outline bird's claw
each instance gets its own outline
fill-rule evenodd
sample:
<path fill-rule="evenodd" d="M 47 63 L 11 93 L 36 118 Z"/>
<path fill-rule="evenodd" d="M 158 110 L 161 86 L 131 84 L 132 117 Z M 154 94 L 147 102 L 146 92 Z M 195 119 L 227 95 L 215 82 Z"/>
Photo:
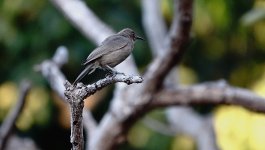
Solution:
<path fill-rule="evenodd" d="M 108 72 L 105 76 L 105 77 L 109 77 L 113 76 L 113 73 L 112 72 Z"/>
<path fill-rule="evenodd" d="M 124 73 L 115 71 L 110 71 L 112 72 L 108 72 L 106 75 L 106 77 L 112 77 L 119 74 L 126 75 Z"/>

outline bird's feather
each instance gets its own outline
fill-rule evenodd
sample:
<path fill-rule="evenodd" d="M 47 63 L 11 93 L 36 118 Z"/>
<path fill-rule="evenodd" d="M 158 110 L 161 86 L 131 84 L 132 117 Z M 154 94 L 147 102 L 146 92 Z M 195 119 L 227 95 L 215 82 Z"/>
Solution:
<path fill-rule="evenodd" d="M 115 51 L 119 50 L 126 46 L 130 42 L 129 39 L 123 36 L 117 35 L 113 35 L 104 40 L 100 46 L 92 51 L 92 53 L 88 56 L 86 60 L 83 64 L 84 65 L 88 64 L 98 58 L 102 57 L 102 56 L 112 52 Z"/>
<path fill-rule="evenodd" d="M 73 83 L 73 85 L 76 85 L 85 75 L 90 74 L 94 71 L 95 71 L 95 68 L 93 68 L 94 64 L 90 64 L 86 66 L 86 67 L 79 75 Z"/>

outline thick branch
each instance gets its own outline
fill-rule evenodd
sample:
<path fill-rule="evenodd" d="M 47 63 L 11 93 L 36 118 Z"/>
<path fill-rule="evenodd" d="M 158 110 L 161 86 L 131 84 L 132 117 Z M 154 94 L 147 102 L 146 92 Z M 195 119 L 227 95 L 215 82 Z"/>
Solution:
<path fill-rule="evenodd" d="M 44 61 L 40 64 L 35 66 L 34 69 L 37 71 L 41 72 L 42 74 L 47 80 L 51 86 L 54 91 L 60 96 L 62 100 L 65 100 L 64 92 L 65 90 L 64 83 L 66 79 L 65 77 L 60 70 L 59 66 L 60 67 L 68 61 L 68 52 L 66 48 L 61 46 L 57 49 L 55 54 L 51 60 L 46 60 Z M 71 112 L 74 112 L 79 111 L 79 115 L 81 113 L 82 115 L 83 105 L 83 98 L 81 101 L 77 101 L 76 107 L 74 107 L 74 106 L 70 108 Z M 91 122 L 91 124 L 94 120 L 95 119 L 91 116 L 89 116 L 85 115 L 84 118 L 86 121 L 87 122 Z M 83 128 L 83 125 L 81 124 L 76 124 L 80 127 L 78 128 Z M 71 121 L 71 124 L 76 123 L 75 121 Z M 88 132 L 91 129 L 87 129 Z M 80 131 L 80 133 L 84 132 L 82 131 Z M 72 138 L 71 141 L 74 141 Z M 81 114 L 81 118 L 82 120 L 82 116 Z M 82 135 L 84 135 L 83 134 L 79 134 Z M 86 112 L 89 113 L 91 112 Z M 76 114 L 71 114 L 74 115 Z M 89 126 L 84 126 L 87 127 Z"/>
<path fill-rule="evenodd" d="M 214 130 L 210 126 L 213 124 L 209 121 L 204 121 L 206 120 L 204 116 L 197 115 L 195 112 L 188 111 L 191 113 L 187 113 L 187 107 L 181 106 L 171 107 L 167 108 L 166 112 L 176 112 L 172 115 L 169 115 L 173 113 L 166 113 L 168 119 L 172 126 L 172 128 L 158 121 L 151 119 L 144 118 L 143 120 L 146 125 L 152 129 L 163 134 L 176 136 L 176 130 L 180 130 L 183 134 L 187 134 L 192 136 L 197 141 L 198 149 L 202 150 L 207 149 L 217 149 L 217 146 L 215 142 Z M 165 42 L 170 42 L 165 40 L 166 34 L 166 29 L 164 21 L 161 14 L 161 5 L 158 4 L 162 2 L 158 0 L 142 0 L 143 18 L 143 23 L 150 46 L 154 56 L 161 55 L 165 52 L 165 46 Z M 168 87 L 177 87 L 178 85 L 177 67 L 174 67 L 168 74 L 164 83 Z M 195 130 L 202 127 L 204 126 L 203 130 Z M 191 121 L 193 122 L 191 126 L 189 126 Z M 200 139 L 200 135 L 204 137 Z M 155 26 L 155 32 L 153 31 Z"/>
<path fill-rule="evenodd" d="M 96 82 L 90 85 L 84 85 L 79 83 L 76 87 L 74 87 L 68 82 L 66 82 L 65 87 L 66 88 L 65 93 L 66 98 L 70 105 L 71 111 L 71 137 L 72 149 L 75 150 L 79 150 L 83 149 L 83 141 L 84 143 L 83 134 L 83 115 L 82 117 L 83 112 L 84 102 L 83 100 L 87 97 L 93 94 L 97 91 L 111 84 L 119 82 L 123 82 L 129 85 L 129 84 L 136 83 L 140 83 L 144 80 L 139 76 L 130 76 L 121 74 L 117 74 L 113 76 L 107 76 L 107 77 Z"/>
<path fill-rule="evenodd" d="M 122 91 L 115 91 L 114 99 L 111 105 L 110 111 L 105 115 L 100 123 L 99 127 L 97 131 L 97 137 L 93 139 L 90 144 L 90 149 L 101 149 L 99 150 L 115 149 L 115 146 L 121 141 L 123 134 L 127 132 L 131 125 L 143 115 L 147 111 L 146 107 L 153 98 L 153 94 L 157 91 L 157 89 L 163 81 L 166 75 L 174 65 L 177 59 L 182 56 L 184 44 L 185 46 L 188 40 L 189 30 L 191 25 L 192 5 L 192 0 L 179 0 L 180 3 L 176 3 L 177 9 L 174 16 L 179 15 L 181 17 L 175 17 L 174 21 L 175 23 L 172 28 L 176 29 L 174 30 L 172 29 L 171 33 L 177 36 L 170 36 L 172 40 L 171 44 L 169 44 L 168 50 L 165 55 L 158 57 L 151 65 L 147 71 L 145 77 L 145 81 L 143 86 L 130 86 L 132 87 Z M 105 140 L 104 144 L 101 143 Z"/>
<path fill-rule="evenodd" d="M 13 128 L 14 128 L 15 122 L 19 116 L 20 114 L 23 109 L 26 99 L 27 96 L 31 87 L 31 83 L 28 81 L 24 81 L 21 83 L 19 97 L 17 102 L 14 108 L 13 108 L 5 119 L 0 129 L 0 150 L 4 149 L 6 145 L 8 139 Z"/>
<path fill-rule="evenodd" d="M 163 90 L 156 95 L 150 106 L 155 107 L 167 106 L 174 105 L 182 105 L 201 104 L 205 103 L 218 104 L 224 104 L 237 105 L 242 106 L 250 110 L 258 112 L 265 112 L 265 98 L 259 96 L 252 92 L 248 90 L 231 86 L 227 84 L 223 81 L 217 82 L 210 82 L 188 87 L 180 87 L 174 90 Z"/>
<path fill-rule="evenodd" d="M 168 117 L 172 113 L 167 113 L 168 118 L 170 123 L 172 121 L 169 119 L 173 119 L 172 128 L 182 130 L 186 134 L 192 135 L 196 141 L 198 146 L 198 149 L 202 150 L 207 149 L 217 149 L 217 146 L 215 142 L 214 130 L 210 127 L 212 122 L 208 121 L 205 121 L 205 118 L 194 113 L 196 112 L 190 113 L 185 112 L 187 108 L 185 108 L 178 106 L 180 107 L 168 108 L 167 111 L 174 110 L 174 117 Z M 143 14 L 143 24 L 145 28 L 146 34 L 148 37 L 152 52 L 154 56 L 159 55 L 163 55 L 166 49 L 170 49 L 165 47 L 165 43 L 166 41 L 169 47 L 169 41 L 165 40 L 165 35 L 166 31 L 163 18 L 162 17 L 160 8 L 162 7 L 157 3 L 161 3 L 161 1 L 155 0 L 142 0 Z M 168 87 L 176 87 L 178 84 L 177 71 L 177 67 L 174 67 L 168 74 L 164 83 Z M 174 132 L 172 132 L 172 129 L 168 127 L 164 127 L 154 121 L 149 120 L 144 122 L 149 124 L 148 126 L 161 132 L 169 134 L 177 134 Z M 193 128 L 200 128 L 202 124 L 204 130 L 196 130 Z M 203 138 L 200 138 L 199 135 L 203 135 Z M 187 126 L 192 122 L 192 126 Z M 154 31 L 154 25 L 156 30 Z M 183 120 L 187 120 L 186 122 Z M 197 122 L 201 122 L 200 124 Z"/>
<path fill-rule="evenodd" d="M 167 44 L 166 49 L 168 49 L 165 53 L 165 54 L 160 57 L 158 57 L 153 61 L 146 74 L 145 75 L 146 80 L 148 84 L 146 84 L 146 88 L 145 92 L 156 91 L 156 89 L 160 87 L 164 80 L 166 76 L 173 67 L 175 65 L 180 62 L 182 56 L 185 51 L 185 47 L 189 40 L 190 30 L 192 22 L 192 12 L 193 0 L 175 0 L 174 3 L 174 7 L 175 7 L 173 24 L 172 25 L 169 34 L 169 40 Z"/>

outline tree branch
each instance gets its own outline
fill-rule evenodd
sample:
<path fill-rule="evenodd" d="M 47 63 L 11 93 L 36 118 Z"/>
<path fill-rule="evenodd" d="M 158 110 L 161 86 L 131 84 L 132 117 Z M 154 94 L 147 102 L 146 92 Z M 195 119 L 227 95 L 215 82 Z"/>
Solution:
<path fill-rule="evenodd" d="M 52 89 L 59 95 L 62 100 L 66 100 L 64 98 L 64 89 L 65 91 L 64 84 L 66 78 L 62 72 L 61 72 L 59 67 L 60 67 L 68 61 L 68 51 L 65 46 L 61 46 L 59 47 L 58 47 L 55 53 L 55 54 L 51 60 L 46 60 L 44 61 L 40 64 L 34 66 L 34 70 L 40 72 L 46 79 L 49 83 Z"/>
<path fill-rule="evenodd" d="M 186 134 L 190 136 L 195 140 L 197 144 L 197 148 L 200 150 L 218 150 L 218 145 L 217 147 L 216 139 L 213 127 L 212 118 L 211 116 L 206 116 L 208 117 L 201 116 L 188 107 L 182 107 L 184 106 L 180 107 L 169 107 L 166 111 L 166 115 L 171 126 L 169 127 L 177 134 Z"/>
<path fill-rule="evenodd" d="M 111 108 L 103 118 L 101 122 L 97 131 L 97 136 L 91 141 L 90 145 L 90 149 L 101 149 L 99 150 L 115 149 L 115 148 L 119 142 L 123 141 L 123 136 L 133 124 L 137 120 L 148 111 L 147 107 L 149 102 L 153 99 L 153 97 L 159 86 L 163 81 L 166 75 L 174 65 L 176 61 L 182 54 L 184 50 L 182 49 L 188 40 L 189 34 L 189 30 L 191 25 L 192 11 L 192 0 L 178 0 L 180 3 L 175 3 L 176 9 L 174 23 L 171 30 L 171 41 L 168 48 L 169 48 L 165 55 L 158 57 L 150 66 L 147 71 L 145 75 L 145 82 L 141 86 L 135 85 L 129 88 L 122 91 L 115 91 L 114 98 L 111 104 Z M 105 141 L 103 145 L 101 142 Z"/>
<path fill-rule="evenodd" d="M 159 0 L 142 0 L 142 7 L 143 25 L 146 32 L 145 32 L 148 38 L 149 44 L 153 53 L 153 56 L 157 56 L 162 54 L 164 52 L 164 43 L 167 31 L 166 32 L 166 27 L 165 22 L 162 15 L 161 10 L 161 1 Z M 155 33 L 154 31 L 155 28 Z"/>
<path fill-rule="evenodd" d="M 65 96 L 64 93 L 65 89 L 64 84 L 66 80 L 65 76 L 61 72 L 59 67 L 60 67 L 68 61 L 68 52 L 66 48 L 61 46 L 56 50 L 55 54 L 51 60 L 46 60 L 44 61 L 40 64 L 35 66 L 34 69 L 37 71 L 41 72 L 43 76 L 44 76 L 51 86 L 54 91 L 60 96 L 62 100 L 65 100 Z M 88 90 L 89 88 L 91 93 L 94 89 L 96 93 L 95 86 L 102 88 L 103 88 L 102 84 L 104 84 L 104 82 L 109 82 L 106 84 L 110 84 L 115 82 L 125 82 L 129 83 L 136 82 L 140 80 L 140 78 L 128 76 L 125 77 L 121 76 L 115 76 L 117 77 L 113 79 L 116 80 L 112 82 L 110 78 L 103 80 L 99 80 L 102 82 L 98 82 L 87 88 Z M 72 112 L 80 111 L 77 113 L 82 113 L 83 109 L 83 98 L 74 108 L 74 106 L 70 108 Z M 94 120 L 94 118 L 90 115 L 84 115 L 84 119 L 86 122 L 85 127 L 87 131 L 90 131 L 90 128 L 87 128 L 87 124 L 93 124 Z M 79 129 L 83 128 L 83 124 L 79 124 Z M 91 112 L 87 109 L 85 113 L 89 113 Z M 72 124 L 75 121 L 71 121 Z M 77 114 L 73 114 L 71 115 L 75 115 Z M 73 141 L 73 139 L 70 140 Z M 79 87 L 81 86 L 80 84 Z M 82 135 L 84 134 L 79 134 Z"/>
<path fill-rule="evenodd" d="M 70 142 L 72 143 L 72 149 L 75 150 L 79 150 L 83 149 L 83 141 L 84 143 L 83 134 L 83 116 L 82 118 L 84 103 L 84 99 L 93 94 L 97 91 L 111 84 L 119 82 L 123 82 L 129 85 L 129 84 L 136 83 L 140 83 L 144 80 L 139 76 L 130 76 L 121 74 L 117 74 L 113 76 L 107 76 L 107 77 L 96 82 L 92 84 L 84 86 L 85 85 L 79 83 L 76 87 L 74 87 L 68 82 L 66 82 L 65 87 L 66 88 L 65 93 L 66 98 L 70 105 L 71 113 L 71 138 Z"/>
<path fill-rule="evenodd" d="M 170 123 L 171 123 L 173 129 L 171 127 L 167 127 L 159 122 L 155 120 L 150 120 L 146 121 L 146 116 L 144 119 L 145 124 L 149 127 L 161 133 L 170 135 L 171 134 L 175 135 L 177 133 L 171 130 L 174 129 L 184 131 L 181 133 L 191 135 L 197 141 L 198 149 L 202 150 L 207 149 L 218 149 L 215 141 L 214 130 L 210 126 L 213 124 L 209 121 L 205 121 L 205 117 L 199 115 L 194 112 L 192 113 L 188 113 L 185 111 L 189 108 L 178 106 L 167 108 L 166 112 L 174 110 L 174 117 L 170 117 L 168 113 L 166 114 Z M 165 49 L 170 49 L 165 47 L 167 45 L 169 48 L 170 42 L 168 39 L 164 40 L 166 36 L 166 30 L 164 21 L 162 17 L 159 3 L 162 1 L 154 0 L 142 0 L 143 16 L 143 24 L 145 28 L 146 34 L 148 37 L 150 46 L 154 56 L 161 55 L 165 52 Z M 177 67 L 173 67 L 167 75 L 166 80 L 165 78 L 164 85 L 167 87 L 173 88 L 178 86 Z M 201 123 L 205 127 L 204 130 L 194 130 L 194 128 L 199 128 Z M 201 138 L 195 135 L 201 135 L 205 138 Z M 192 126 L 187 126 L 193 121 Z M 191 122 L 184 122 L 184 120 L 188 120 Z M 195 122 L 202 122 L 199 124 Z M 154 31 L 154 25 L 156 30 Z M 172 122 L 171 119 L 175 119 Z M 204 131 L 202 132 L 199 131 Z"/>
<path fill-rule="evenodd" d="M 217 149 L 217 146 L 215 142 L 214 130 L 210 126 L 213 124 L 209 121 L 205 121 L 205 117 L 197 114 L 195 112 L 189 113 L 186 112 L 188 108 L 181 106 L 176 106 L 174 107 L 170 107 L 166 109 L 166 112 L 174 110 L 174 117 L 170 117 L 170 113 L 166 113 L 168 120 L 171 124 L 171 127 L 153 119 L 145 117 L 143 120 L 144 124 L 150 128 L 160 133 L 168 135 L 177 135 L 176 130 L 182 131 L 182 134 L 187 134 L 192 136 L 197 141 L 198 149 L 202 150 L 207 149 Z M 165 51 L 166 42 L 170 43 L 168 40 L 164 40 L 166 36 L 166 29 L 164 21 L 161 14 L 161 6 L 158 4 L 162 1 L 154 0 L 142 0 L 143 18 L 143 23 L 149 42 L 152 52 L 153 52 L 153 56 L 162 55 Z M 167 87 L 173 88 L 178 86 L 178 82 L 177 67 L 173 67 L 168 74 L 163 84 Z M 201 124 L 208 128 L 202 128 L 205 130 L 194 130 L 194 128 L 199 128 Z M 199 136 L 194 136 L 202 134 L 205 138 L 199 138 Z M 188 126 L 193 120 L 192 127 Z M 195 122 L 202 122 L 200 124 Z M 153 31 L 155 26 L 155 32 Z M 184 120 L 188 120 L 185 123 Z M 170 119 L 174 119 L 173 121 Z"/>
<path fill-rule="evenodd" d="M 65 94 L 66 98 L 70 99 L 73 97 L 71 96 L 76 96 L 83 100 L 84 99 L 105 87 L 111 84 L 119 82 L 123 82 L 129 85 L 135 83 L 142 83 L 143 81 L 142 77 L 140 76 L 131 76 L 123 74 L 117 74 L 113 76 L 108 76 L 103 79 L 101 79 L 94 83 L 89 85 L 83 85 L 82 83 L 78 83 L 76 87 L 73 87 L 68 81 L 65 83 L 65 87 L 66 89 Z"/>
<path fill-rule="evenodd" d="M 156 95 L 155 94 L 159 89 L 164 81 L 165 77 L 175 64 L 179 63 L 182 56 L 185 50 L 185 47 L 189 39 L 189 35 L 192 19 L 192 0 L 175 0 L 174 4 L 175 8 L 173 24 L 171 27 L 170 33 L 166 41 L 164 50 L 168 50 L 162 56 L 157 57 L 150 66 L 145 76 L 146 82 L 140 86 L 135 85 L 125 88 L 122 84 L 118 84 L 110 109 L 103 118 L 95 130 L 94 137 L 90 139 L 89 148 L 97 150 L 98 149 L 110 149 L 116 146 L 118 142 L 122 141 L 123 136 L 132 124 L 148 111 L 153 108 L 175 104 L 176 105 L 180 104 L 187 105 L 180 93 L 174 95 L 171 91 L 166 90 Z M 98 44 L 111 34 L 113 34 L 112 30 L 95 16 L 90 9 L 86 7 L 84 1 L 60 0 L 51 0 L 64 14 L 86 37 Z M 137 70 L 133 61 L 130 56 L 125 62 L 118 66 L 118 70 L 127 70 L 125 72 L 135 73 Z M 91 88 L 91 91 L 85 91 L 88 87 L 89 86 L 77 85 L 78 89 L 75 90 L 85 90 L 84 92 L 93 93 L 96 87 Z M 166 95 L 161 93 L 168 93 L 183 101 L 179 102 L 175 101 L 171 104 L 171 99 Z M 79 111 L 81 118 L 71 120 L 73 125 L 79 122 L 74 122 L 82 119 L 82 115 Z M 189 94 L 180 87 L 179 92 L 183 91 L 190 100 Z M 91 94 L 83 93 L 79 96 L 85 97 Z M 75 100 L 80 104 L 77 105 L 82 105 L 83 101 L 78 99 Z M 196 103 L 199 100 L 195 98 L 190 104 Z M 162 98 L 168 98 L 165 103 L 162 103 Z M 70 84 L 67 83 L 68 90 L 71 90 Z M 81 131 L 82 121 L 79 126 Z M 210 98 L 205 96 L 200 98 Z M 215 91 L 212 94 L 216 96 Z M 229 98 L 234 98 L 237 96 L 233 96 Z M 221 104 L 224 101 L 219 100 Z M 160 95 L 159 99 L 155 98 Z M 238 103 L 230 103 L 234 105 Z M 233 100 L 229 100 L 228 102 L 234 101 Z M 83 109 L 81 106 L 79 110 Z M 215 97 L 209 97 L 215 99 Z M 90 85 L 90 87 L 95 85 Z"/>
<path fill-rule="evenodd" d="M 30 89 L 31 89 L 31 83 L 28 81 L 23 81 L 20 86 L 20 90 L 18 100 L 15 106 L 10 112 L 3 122 L 1 127 L 0 130 L 0 150 L 6 149 L 5 148 L 6 144 L 12 130 L 14 128 L 15 122 L 19 116 L 24 107 L 25 101 Z"/>
<path fill-rule="evenodd" d="M 161 122 L 157 120 L 147 116 L 145 116 L 142 120 L 143 124 L 156 132 L 157 132 L 164 135 L 171 136 L 175 136 L 176 134 L 176 133 L 172 128 L 172 127 L 167 124 Z"/>
<path fill-rule="evenodd" d="M 231 86 L 226 83 L 222 80 L 217 82 L 210 82 L 192 86 L 188 87 L 179 87 L 173 90 L 163 90 L 156 95 L 150 105 L 152 107 L 161 107 L 173 105 L 182 105 L 201 104 L 206 103 L 217 104 L 221 104 L 238 105 L 246 108 L 253 111 L 257 112 L 261 112 L 265 113 L 265 98 L 259 96 L 252 92 L 248 90 Z"/>
<path fill-rule="evenodd" d="M 170 30 L 167 44 L 165 54 L 160 57 L 157 57 L 152 63 L 148 69 L 147 73 L 145 74 L 145 78 L 147 83 L 149 84 L 144 85 L 147 87 L 144 92 L 149 92 L 153 93 L 155 91 L 160 87 L 164 80 L 166 76 L 173 67 L 175 65 L 180 62 L 181 58 L 185 51 L 185 47 L 189 40 L 190 30 L 192 22 L 192 12 L 193 0 L 175 0 L 174 3 L 174 19 Z"/>

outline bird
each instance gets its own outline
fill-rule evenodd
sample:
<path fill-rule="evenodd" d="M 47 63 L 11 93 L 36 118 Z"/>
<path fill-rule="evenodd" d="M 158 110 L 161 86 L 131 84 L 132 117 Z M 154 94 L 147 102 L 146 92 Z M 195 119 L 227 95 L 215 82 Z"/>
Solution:
<path fill-rule="evenodd" d="M 108 37 L 101 43 L 99 47 L 95 48 L 88 56 L 83 64 L 87 67 L 81 72 L 73 83 L 73 85 L 75 85 L 85 76 L 92 73 L 98 68 L 109 71 L 112 74 L 117 74 L 120 72 L 115 71 L 114 67 L 122 62 L 132 53 L 134 46 L 135 41 L 138 40 L 144 40 L 143 38 L 137 35 L 136 34 L 133 30 L 129 28 L 125 28 L 120 31 L 116 34 L 112 35 Z"/>

